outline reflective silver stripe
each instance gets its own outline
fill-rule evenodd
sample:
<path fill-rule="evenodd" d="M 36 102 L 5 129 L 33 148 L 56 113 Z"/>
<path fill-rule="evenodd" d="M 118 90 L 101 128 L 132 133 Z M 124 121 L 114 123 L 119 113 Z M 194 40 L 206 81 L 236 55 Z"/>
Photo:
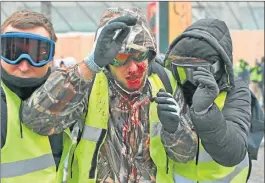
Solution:
<path fill-rule="evenodd" d="M 236 168 L 229 174 L 223 178 L 217 180 L 207 181 L 199 181 L 199 183 L 228 183 L 236 177 L 243 169 L 249 165 L 249 161 L 248 156 L 247 154 L 246 156 L 242 162 L 236 166 Z M 182 183 L 196 183 L 197 181 L 190 180 L 182 176 L 175 173 L 174 174 L 174 182 L 177 183 L 181 182 Z"/>
<path fill-rule="evenodd" d="M 99 139 L 100 135 L 102 131 L 102 129 L 97 128 L 85 125 L 83 131 L 82 138 L 86 139 L 85 140 L 97 142 Z"/>
<path fill-rule="evenodd" d="M 6 178 L 24 175 L 25 174 L 45 169 L 56 165 L 55 164 L 52 154 L 47 154 L 36 158 L 35 158 L 24 160 L 8 163 L 1 163 L 1 178 Z"/>
<path fill-rule="evenodd" d="M 236 177 L 243 169 L 249 165 L 249 161 L 248 156 L 247 154 L 243 161 L 239 164 L 238 164 L 234 170 L 235 171 L 233 171 L 225 177 L 214 181 L 201 181 L 198 183 L 228 183 Z"/>
<path fill-rule="evenodd" d="M 155 123 L 153 123 L 152 126 L 152 132 L 151 137 L 158 136 L 160 136 L 161 128 L 162 128 L 162 124 L 159 122 Z"/>
<path fill-rule="evenodd" d="M 190 180 L 182 176 L 175 173 L 174 174 L 174 183 L 197 183 L 197 181 Z"/>
<path fill-rule="evenodd" d="M 202 149 L 199 153 L 198 161 L 201 162 L 210 162 L 214 161 L 211 156 L 206 152 L 208 151 L 203 150 Z"/>

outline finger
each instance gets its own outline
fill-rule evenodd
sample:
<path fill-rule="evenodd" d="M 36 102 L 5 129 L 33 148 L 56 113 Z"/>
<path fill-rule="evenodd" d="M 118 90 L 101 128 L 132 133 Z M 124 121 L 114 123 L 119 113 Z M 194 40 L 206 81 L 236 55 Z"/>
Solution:
<path fill-rule="evenodd" d="M 216 82 L 215 81 L 211 81 L 203 78 L 201 78 L 200 77 L 199 82 L 206 86 L 210 89 L 214 89 L 218 88 L 218 86 Z"/>
<path fill-rule="evenodd" d="M 208 76 L 204 76 L 200 75 L 198 76 L 194 76 L 194 80 L 197 80 L 199 82 L 200 79 L 202 79 L 207 82 L 210 83 L 216 83 L 215 79 Z"/>
<path fill-rule="evenodd" d="M 115 43 L 120 43 L 121 44 L 130 32 L 130 27 L 126 27 L 126 28 L 120 31 L 117 36 L 115 40 L 117 42 Z"/>
<path fill-rule="evenodd" d="M 174 98 L 162 97 L 156 97 L 155 99 L 156 103 L 161 104 L 167 104 L 178 105 Z"/>
<path fill-rule="evenodd" d="M 158 115 L 159 115 L 160 120 L 163 124 L 163 122 L 167 122 L 168 124 L 168 119 L 172 121 L 178 122 L 179 120 L 180 122 L 180 118 L 178 113 L 169 111 L 159 111 Z"/>
<path fill-rule="evenodd" d="M 167 111 L 179 113 L 180 109 L 181 108 L 177 105 L 162 104 L 158 104 L 160 105 L 157 105 L 158 110 L 161 111 Z"/>
<path fill-rule="evenodd" d="M 216 89 L 217 84 L 216 81 L 210 80 L 208 79 L 210 78 L 204 78 L 200 77 L 198 80 L 198 82 L 204 86 L 206 86 L 210 89 Z"/>
<path fill-rule="evenodd" d="M 197 71 L 199 70 L 193 72 L 193 76 L 201 75 L 206 76 L 212 76 L 212 74 L 208 72 L 202 71 Z"/>
<path fill-rule="evenodd" d="M 211 73 L 211 71 L 203 67 L 198 67 L 197 70 L 200 71 L 204 71 L 210 73 Z"/>
<path fill-rule="evenodd" d="M 203 76 L 195 76 L 194 79 L 194 81 L 198 83 L 201 89 L 202 88 L 205 86 L 207 86 L 209 89 L 211 86 L 215 86 L 215 82 L 216 84 L 215 80 L 213 80 L 209 79 L 208 75 L 207 77 Z"/>
<path fill-rule="evenodd" d="M 213 76 L 209 76 L 199 75 L 195 75 L 197 76 L 193 76 L 194 81 L 198 83 L 200 78 L 204 78 L 204 79 L 216 82 Z"/>
<path fill-rule="evenodd" d="M 157 97 L 166 97 L 173 98 L 173 97 L 170 93 L 164 92 L 158 92 L 157 95 Z"/>
<path fill-rule="evenodd" d="M 109 35 L 109 34 L 113 35 L 117 32 L 114 32 L 119 29 L 126 30 L 128 27 L 125 23 L 121 22 L 114 22 L 116 23 L 109 24 L 104 27 L 101 33 L 102 34 L 106 35 L 105 34 Z"/>
<path fill-rule="evenodd" d="M 111 24 L 117 22 L 122 22 L 126 24 L 128 26 L 134 26 L 136 24 L 137 20 L 137 18 L 130 16 L 126 15 L 128 16 L 121 16 L 110 21 L 108 24 Z"/>
<path fill-rule="evenodd" d="M 195 83 L 196 83 L 200 82 L 197 80 L 202 77 L 205 77 L 211 80 L 215 80 L 214 76 L 210 73 L 208 73 L 204 71 L 194 71 L 193 80 L 194 78 Z"/>

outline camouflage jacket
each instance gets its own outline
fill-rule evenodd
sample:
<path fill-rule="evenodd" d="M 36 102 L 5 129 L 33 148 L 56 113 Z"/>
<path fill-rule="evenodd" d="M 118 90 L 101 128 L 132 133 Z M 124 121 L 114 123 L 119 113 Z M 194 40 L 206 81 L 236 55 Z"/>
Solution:
<path fill-rule="evenodd" d="M 156 181 L 152 178 L 155 177 L 156 168 L 150 157 L 148 144 L 149 140 L 149 119 L 150 89 L 148 80 L 141 94 L 133 97 L 124 95 L 115 85 L 107 71 L 105 73 L 109 79 L 110 107 L 111 105 L 109 124 L 108 128 L 110 132 L 107 137 L 104 145 L 102 149 L 99 164 L 99 179 L 103 180 L 107 178 L 120 177 L 120 182 L 129 182 L 121 177 L 131 177 L 133 181 L 136 177 L 149 182 Z M 89 81 L 84 80 L 78 71 L 78 64 L 73 69 L 63 70 L 57 70 L 51 74 L 46 83 L 36 90 L 31 97 L 23 102 L 21 117 L 24 124 L 37 133 L 43 135 L 49 135 L 60 132 L 75 123 L 79 123 L 79 127 L 82 129 L 87 114 L 89 97 L 91 89 L 93 85 L 93 79 Z M 161 128 L 161 134 L 162 142 L 169 157 L 173 160 L 179 162 L 186 162 L 194 158 L 197 150 L 197 136 L 192 130 L 189 116 L 183 112 L 181 116 L 181 124 L 175 133 L 169 134 Z M 180 89 L 176 96 L 177 102 L 182 102 L 181 106 L 185 109 L 184 100 Z M 108 153 L 108 157 L 103 155 Z M 115 158 L 124 158 L 122 160 Z M 136 175 L 135 172 L 141 172 Z"/>

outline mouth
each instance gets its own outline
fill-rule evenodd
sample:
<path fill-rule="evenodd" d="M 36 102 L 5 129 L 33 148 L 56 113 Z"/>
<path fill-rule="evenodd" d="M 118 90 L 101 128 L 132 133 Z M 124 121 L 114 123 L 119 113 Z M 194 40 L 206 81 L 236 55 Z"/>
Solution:
<path fill-rule="evenodd" d="M 131 88 L 138 88 L 141 83 L 141 80 L 142 76 L 130 76 L 126 77 L 128 87 Z"/>
<path fill-rule="evenodd" d="M 127 76 L 126 79 L 128 81 L 136 81 L 142 78 L 142 75 L 134 76 L 136 75 L 132 76 Z"/>

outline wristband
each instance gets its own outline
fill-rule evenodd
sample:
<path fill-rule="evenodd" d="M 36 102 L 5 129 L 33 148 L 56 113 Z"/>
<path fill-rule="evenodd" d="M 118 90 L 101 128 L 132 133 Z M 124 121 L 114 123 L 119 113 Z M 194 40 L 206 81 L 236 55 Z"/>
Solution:
<path fill-rule="evenodd" d="M 84 61 L 87 67 L 93 71 L 93 72 L 98 73 L 102 71 L 104 69 L 100 67 L 94 62 L 94 54 L 91 54 L 85 58 Z"/>

